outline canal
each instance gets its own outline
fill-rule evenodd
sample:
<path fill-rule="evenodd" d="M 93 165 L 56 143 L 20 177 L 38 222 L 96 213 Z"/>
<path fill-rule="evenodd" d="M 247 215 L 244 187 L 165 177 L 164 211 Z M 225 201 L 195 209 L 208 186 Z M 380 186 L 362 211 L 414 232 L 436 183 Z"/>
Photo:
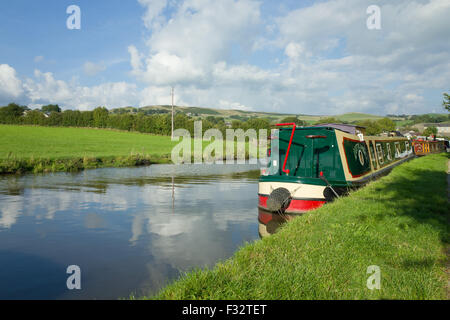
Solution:
<path fill-rule="evenodd" d="M 232 256 L 241 245 L 259 239 L 257 199 L 259 169 L 258 165 L 153 165 L 148 167 L 132 168 L 112 168 L 89 170 L 78 173 L 59 173 L 39 175 L 9 176 L 0 176 L 0 299 L 109 299 L 126 298 L 133 294 L 139 296 L 153 294 L 184 272 L 199 267 L 209 267 Z M 81 273 L 81 290 L 68 290 L 66 282 L 71 275 L 66 272 L 70 265 L 79 266 Z"/>

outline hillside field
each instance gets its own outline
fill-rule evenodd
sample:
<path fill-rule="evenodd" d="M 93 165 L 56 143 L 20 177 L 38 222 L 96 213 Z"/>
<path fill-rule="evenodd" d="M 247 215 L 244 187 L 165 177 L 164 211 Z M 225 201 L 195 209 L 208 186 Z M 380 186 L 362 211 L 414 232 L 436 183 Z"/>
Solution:
<path fill-rule="evenodd" d="M 321 119 L 332 117 L 342 121 L 351 122 L 366 120 L 377 120 L 383 118 L 382 116 L 355 112 L 336 115 L 319 115 L 291 114 L 271 112 L 265 112 L 249 111 L 226 109 L 192 107 L 174 106 L 175 113 L 176 112 L 187 114 L 194 117 L 203 118 L 209 116 L 222 117 L 229 121 L 235 119 L 256 117 L 269 119 L 268 120 L 273 123 L 278 122 L 284 118 L 291 116 L 298 116 L 298 118 L 310 124 L 314 124 Z M 152 111 L 171 112 L 172 108 L 171 106 L 148 106 L 138 109 L 144 111 Z M 121 108 L 124 112 L 132 112 L 134 108 L 131 107 Z M 391 120 L 403 120 L 401 119 L 392 117 Z"/>

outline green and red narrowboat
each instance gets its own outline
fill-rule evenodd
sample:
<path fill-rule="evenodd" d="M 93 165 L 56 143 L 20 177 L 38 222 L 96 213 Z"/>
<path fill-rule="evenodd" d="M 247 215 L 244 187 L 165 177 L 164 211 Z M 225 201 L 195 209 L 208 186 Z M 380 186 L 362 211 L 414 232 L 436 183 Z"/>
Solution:
<path fill-rule="evenodd" d="M 410 141 L 404 137 L 389 137 L 363 136 L 363 128 L 349 125 L 330 124 L 310 127 L 297 127 L 291 122 L 290 124 L 279 124 L 280 129 L 275 131 L 272 137 L 268 168 L 263 169 L 259 181 L 259 208 L 266 212 L 296 214 L 300 214 L 320 207 L 326 203 L 346 193 L 350 188 L 359 187 L 379 175 L 387 173 L 395 166 L 414 157 L 413 149 Z"/>
<path fill-rule="evenodd" d="M 445 141 L 437 141 L 417 140 L 413 140 L 412 144 L 415 155 L 420 156 L 426 155 L 429 154 L 438 153 L 442 152 L 446 150 L 446 146 Z"/>

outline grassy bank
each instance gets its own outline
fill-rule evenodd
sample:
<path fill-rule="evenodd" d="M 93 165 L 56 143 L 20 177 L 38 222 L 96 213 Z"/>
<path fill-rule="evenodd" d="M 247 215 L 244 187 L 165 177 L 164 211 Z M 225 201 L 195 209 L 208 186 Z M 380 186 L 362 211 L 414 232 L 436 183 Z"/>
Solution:
<path fill-rule="evenodd" d="M 172 142 L 170 137 L 131 132 L 109 130 L 105 129 L 75 128 L 26 126 L 0 125 L 0 174 L 32 172 L 78 171 L 84 169 L 104 167 L 116 167 L 146 165 L 154 163 L 169 163 L 172 149 L 179 142 Z M 204 148 L 210 142 L 203 142 Z"/>
<path fill-rule="evenodd" d="M 130 166 L 154 163 L 169 162 L 171 149 L 176 143 L 171 141 L 170 137 L 108 130 L 73 128 L 60 128 L 44 127 L 0 125 L 0 173 L 20 173 L 30 171 L 35 172 L 58 171 L 75 171 L 84 169 L 111 166 Z"/>
<path fill-rule="evenodd" d="M 449 240 L 448 220 L 450 209 L 447 201 L 446 154 L 439 154 L 416 159 L 394 169 L 391 174 L 376 181 L 344 198 L 295 219 L 273 236 L 244 246 L 229 260 L 219 263 L 212 269 L 192 271 L 164 289 L 154 298 L 159 299 L 446 299 L 445 250 Z M 367 267 L 375 264 L 381 268 L 381 289 L 372 291 L 367 288 Z"/>

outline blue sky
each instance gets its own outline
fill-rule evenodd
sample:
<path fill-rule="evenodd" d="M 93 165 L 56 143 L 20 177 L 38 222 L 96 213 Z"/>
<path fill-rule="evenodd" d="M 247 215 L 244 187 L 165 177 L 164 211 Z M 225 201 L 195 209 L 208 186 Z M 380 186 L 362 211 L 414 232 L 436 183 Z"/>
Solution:
<path fill-rule="evenodd" d="M 35 1 L 17 0 L 7 4 L 3 2 L 0 14 L 0 37 L 2 41 L 2 49 L 0 53 L 0 61 L 14 65 L 16 70 L 21 74 L 32 77 L 35 68 L 40 68 L 51 71 L 61 79 L 70 81 L 73 76 L 83 78 L 82 66 L 87 61 L 102 61 L 113 64 L 103 76 L 111 81 L 120 81 L 128 77 L 129 65 L 129 56 L 126 47 L 132 43 L 139 43 L 143 41 L 143 33 L 141 17 L 142 13 L 142 8 L 137 1 L 121 1 L 117 0 L 99 1 Z M 66 28 L 66 21 L 69 15 L 65 11 L 70 4 L 77 4 L 81 9 L 82 17 L 82 30 L 70 30 Z M 92 79 L 86 76 L 87 85 L 103 79 Z M 34 61 L 37 56 L 45 57 L 41 62 Z"/>
<path fill-rule="evenodd" d="M 176 104 L 195 106 L 309 114 L 335 114 L 347 112 L 367 112 L 375 114 L 441 112 L 442 93 L 450 90 L 450 45 L 443 38 L 450 36 L 450 2 L 443 0 L 402 0 L 392 1 L 338 0 L 321 1 L 187 0 L 31 1 L 18 0 L 0 5 L 0 105 L 14 101 L 36 107 L 49 103 L 57 103 L 66 108 L 86 110 L 102 105 L 111 108 L 129 105 L 138 106 L 170 103 L 170 86 L 176 86 Z M 75 4 L 81 8 L 81 30 L 68 30 L 66 8 Z M 375 3 L 381 10 L 381 30 L 369 30 L 366 25 L 368 7 Z"/>

